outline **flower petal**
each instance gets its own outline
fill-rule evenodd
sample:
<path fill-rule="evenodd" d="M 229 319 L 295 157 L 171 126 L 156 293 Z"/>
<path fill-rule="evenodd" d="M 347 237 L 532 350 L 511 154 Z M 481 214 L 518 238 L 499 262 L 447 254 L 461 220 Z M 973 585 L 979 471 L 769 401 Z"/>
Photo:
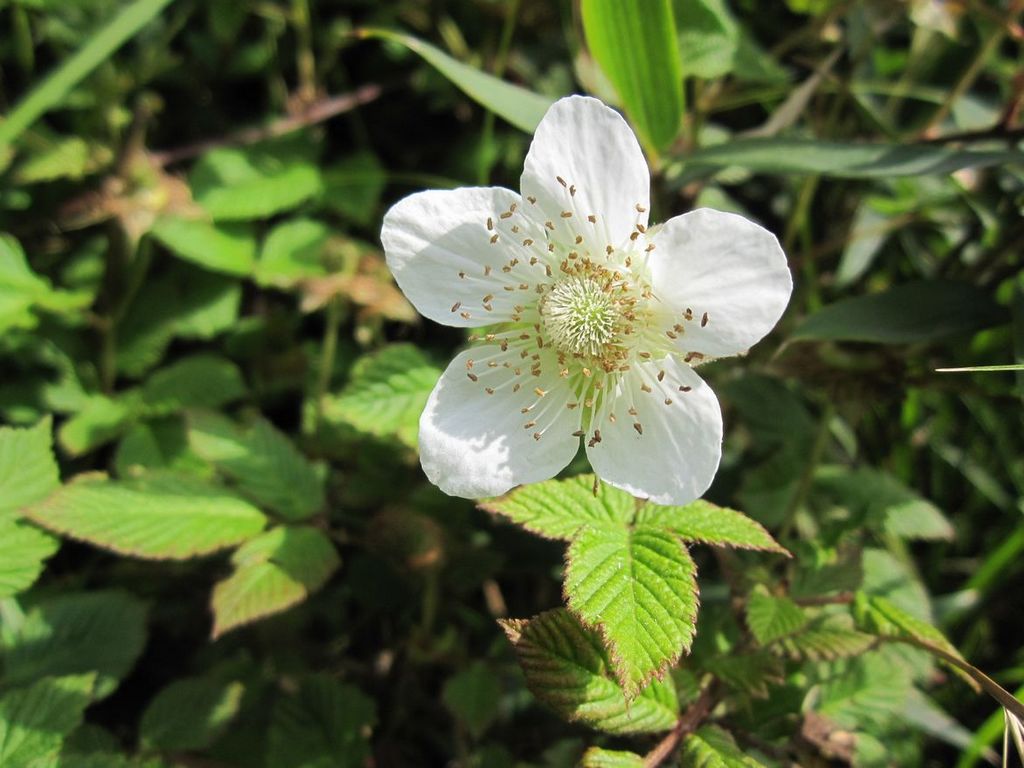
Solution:
<path fill-rule="evenodd" d="M 587 455 L 596 474 L 603 480 L 636 496 L 649 498 L 655 503 L 671 505 L 686 504 L 701 496 L 711 484 L 720 460 L 722 437 L 722 421 L 720 407 L 713 391 L 691 368 L 671 357 L 637 366 L 619 381 L 615 393 L 601 404 L 591 428 L 599 427 L 602 439 L 599 443 L 588 442 Z M 665 373 L 659 382 L 659 371 Z"/>
<path fill-rule="evenodd" d="M 447 494 L 471 499 L 498 495 L 517 485 L 551 478 L 571 461 L 578 450 L 580 411 L 567 408 L 570 392 L 564 380 L 559 377 L 557 361 L 553 355 L 541 355 L 541 376 L 534 376 L 519 356 L 519 349 L 510 345 L 505 353 L 486 347 L 475 347 L 461 353 L 453 360 L 432 392 L 420 421 L 421 464 L 428 479 Z"/>
<path fill-rule="evenodd" d="M 533 222 L 522 215 L 519 194 L 497 187 L 425 191 L 408 196 L 394 205 L 385 216 L 381 236 L 388 265 L 401 290 L 421 314 L 441 324 L 463 327 L 476 327 L 514 319 L 515 307 L 527 298 L 518 287 L 526 282 L 531 289 L 536 280 L 544 277 L 544 262 L 529 264 L 531 254 L 545 257 L 543 232 L 534 228 Z M 524 245 L 536 239 L 537 245 Z"/>
<path fill-rule="evenodd" d="M 624 243 L 637 224 L 646 225 L 648 218 L 650 178 L 647 165 L 634 134 L 620 115 L 596 99 L 577 95 L 558 100 L 550 107 L 538 127 L 527 155 L 520 188 L 525 199 L 535 198 L 542 215 L 534 217 L 552 222 L 560 243 L 572 242 L 580 234 L 593 250 L 604 250 L 607 244 L 617 248 Z"/>
<path fill-rule="evenodd" d="M 653 234 L 655 248 L 649 259 L 653 291 L 666 308 L 663 321 L 669 329 L 674 324 L 682 324 L 685 329 L 676 343 L 681 350 L 715 358 L 743 353 L 768 333 L 776 324 L 786 307 L 792 290 L 792 281 L 785 255 L 772 232 L 738 215 L 707 209 L 699 209 L 669 220 Z"/>

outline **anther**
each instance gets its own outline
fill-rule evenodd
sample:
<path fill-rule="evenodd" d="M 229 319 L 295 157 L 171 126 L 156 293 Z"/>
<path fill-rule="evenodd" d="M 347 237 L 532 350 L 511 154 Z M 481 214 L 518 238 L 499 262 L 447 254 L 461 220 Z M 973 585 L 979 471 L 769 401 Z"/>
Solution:
<path fill-rule="evenodd" d="M 661 370 L 657 375 L 657 380 L 660 382 L 664 380 L 665 375 L 665 371 Z"/>
<path fill-rule="evenodd" d="M 558 183 L 565 187 L 567 186 L 567 182 L 560 176 L 556 176 L 556 181 L 557 179 Z"/>
<path fill-rule="evenodd" d="M 534 441 L 538 441 L 541 439 L 542 433 L 540 432 L 535 432 L 532 437 L 536 440 Z"/>
<path fill-rule="evenodd" d="M 704 354 L 697 352 L 689 352 L 684 358 L 684 362 L 689 363 L 693 361 L 701 362 L 704 358 Z"/>
<path fill-rule="evenodd" d="M 458 271 L 458 276 L 460 279 L 464 279 L 466 278 L 466 274 L 464 271 L 460 271 L 459 273 Z"/>
<path fill-rule="evenodd" d="M 511 217 L 512 216 L 512 212 L 508 211 L 500 214 L 500 218 L 503 219 L 507 219 Z"/>
<path fill-rule="evenodd" d="M 669 406 L 673 403 L 672 399 L 668 398 L 667 397 L 664 401 L 665 406 Z"/>
<path fill-rule="evenodd" d="M 640 213 L 644 213 L 647 209 L 644 207 L 639 203 L 638 202 L 635 206 L 636 211 Z"/>
<path fill-rule="evenodd" d="M 691 386 L 681 385 L 683 386 L 679 386 L 678 390 L 684 393 L 689 392 L 693 389 L 692 388 Z"/>
<path fill-rule="evenodd" d="M 494 296 L 493 294 L 487 294 L 482 298 L 482 302 L 485 304 L 490 302 L 493 300 Z"/>
<path fill-rule="evenodd" d="M 523 246 L 524 246 L 528 247 L 533 245 L 534 241 L 529 238 L 527 238 L 523 240 Z"/>
<path fill-rule="evenodd" d="M 463 319 L 468 320 L 471 318 L 471 314 L 467 311 L 464 311 L 460 313 L 460 315 Z"/>
<path fill-rule="evenodd" d="M 535 395 L 536 393 L 538 397 L 544 397 L 547 393 L 546 391 L 538 387 L 534 389 Z"/>
<path fill-rule="evenodd" d="M 486 223 L 487 229 L 489 231 L 493 230 L 494 226 L 493 223 L 493 219 L 489 216 Z"/>
<path fill-rule="evenodd" d="M 489 387 L 485 387 L 485 392 L 489 395 L 493 395 L 495 391 L 493 388 Z"/>
<path fill-rule="evenodd" d="M 641 423 L 637 422 L 633 424 L 634 429 L 641 435 L 643 434 L 643 428 Z"/>
<path fill-rule="evenodd" d="M 574 432 L 573 431 L 572 436 L 579 438 L 584 437 L 586 433 L 582 430 L 578 430 Z"/>
<path fill-rule="evenodd" d="M 574 196 L 576 192 L 576 187 L 572 184 L 569 188 L 570 196 Z"/>
<path fill-rule="evenodd" d="M 484 275 L 485 277 L 490 275 L 492 270 L 492 267 L 488 265 L 485 265 L 484 270 Z"/>
<path fill-rule="evenodd" d="M 639 236 L 639 232 L 633 231 L 630 235 L 630 240 L 632 241 L 636 241 Z"/>
<path fill-rule="evenodd" d="M 455 302 L 452 306 L 450 312 L 454 313 L 459 310 L 461 306 L 461 302 Z"/>
<path fill-rule="evenodd" d="M 525 429 L 529 429 L 535 427 L 537 422 L 535 421 L 528 421 L 524 426 Z"/>
<path fill-rule="evenodd" d="M 532 204 L 536 204 L 536 199 L 538 199 L 534 196 L 527 196 L 527 200 Z"/>
<path fill-rule="evenodd" d="M 468 374 L 467 372 L 467 376 L 473 383 L 477 382 L 479 377 L 475 374 L 471 372 L 469 372 Z"/>
<path fill-rule="evenodd" d="M 593 214 L 591 214 L 587 216 L 587 220 L 592 224 L 596 223 L 597 219 L 597 217 Z"/>
<path fill-rule="evenodd" d="M 560 215 L 563 218 L 568 218 L 572 216 L 572 212 L 570 211 L 562 211 Z"/>
<path fill-rule="evenodd" d="M 655 245 L 652 243 L 645 248 L 645 252 L 649 253 L 655 250 Z"/>
<path fill-rule="evenodd" d="M 641 390 L 647 393 L 653 392 L 652 391 L 652 390 L 646 383 L 642 383 L 641 386 Z"/>
<path fill-rule="evenodd" d="M 496 232 L 490 239 L 490 244 L 494 244 L 498 241 L 499 237 L 499 236 Z"/>
<path fill-rule="evenodd" d="M 583 238 L 581 235 L 577 235 L 575 239 L 575 244 L 578 244 L 576 245 L 582 244 L 583 240 Z"/>
<path fill-rule="evenodd" d="M 636 229 L 641 233 L 647 232 L 646 231 L 646 227 L 643 225 L 638 223 L 637 225 L 636 223 Z"/>
<path fill-rule="evenodd" d="M 611 255 L 614 251 L 614 247 L 611 244 L 607 245 L 605 250 L 607 255 Z"/>
<path fill-rule="evenodd" d="M 709 320 L 709 316 L 708 312 L 704 312 L 702 316 L 701 322 L 700 324 L 702 328 L 707 326 L 706 325 L 708 324 Z"/>

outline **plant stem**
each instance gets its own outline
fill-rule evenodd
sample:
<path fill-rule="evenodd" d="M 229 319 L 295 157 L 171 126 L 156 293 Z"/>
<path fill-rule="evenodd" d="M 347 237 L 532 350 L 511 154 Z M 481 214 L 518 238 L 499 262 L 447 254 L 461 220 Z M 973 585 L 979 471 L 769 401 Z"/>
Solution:
<path fill-rule="evenodd" d="M 311 429 L 314 433 L 319 429 L 322 419 L 325 398 L 330 386 L 336 355 L 340 327 L 343 316 L 343 306 L 338 296 L 330 298 L 326 308 L 325 327 L 322 345 L 315 397 L 316 417 Z"/>
<path fill-rule="evenodd" d="M 695 702 L 682 714 L 672 730 L 649 752 L 644 756 L 643 761 L 644 768 L 655 768 L 670 756 L 684 737 L 695 731 L 711 711 L 714 705 L 714 698 L 713 694 L 714 682 L 704 687 Z"/>
<path fill-rule="evenodd" d="M 818 429 L 808 459 L 786 511 L 783 523 L 779 531 L 779 540 L 784 539 L 791 531 L 800 508 L 804 504 L 812 486 L 816 468 L 820 462 L 826 445 L 829 432 L 829 427 L 834 411 L 830 402 L 825 407 L 820 419 Z"/>

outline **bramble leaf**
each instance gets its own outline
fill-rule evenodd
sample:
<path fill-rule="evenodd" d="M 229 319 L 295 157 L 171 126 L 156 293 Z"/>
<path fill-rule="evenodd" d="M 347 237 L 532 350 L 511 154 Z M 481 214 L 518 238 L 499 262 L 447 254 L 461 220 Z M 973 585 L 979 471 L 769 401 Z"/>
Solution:
<path fill-rule="evenodd" d="M 59 540 L 33 527 L 0 517 L 0 598 L 10 597 L 26 589 L 34 583 L 43 569 L 43 561 L 55 553 L 59 547 Z"/>
<path fill-rule="evenodd" d="M 583 528 L 568 549 L 565 588 L 568 605 L 586 624 L 598 630 L 607 644 L 614 673 L 630 699 L 651 679 L 659 676 L 690 647 L 694 635 L 698 604 L 695 563 L 678 537 L 666 531 L 644 526 L 633 529 L 620 525 L 616 527 Z"/>
<path fill-rule="evenodd" d="M 0 765 L 16 768 L 31 768 L 58 765 L 58 757 L 64 738 L 81 722 L 84 709 L 90 702 L 95 675 L 90 674 L 59 677 L 46 677 L 36 680 L 26 687 L 7 690 L 0 698 Z"/>
<path fill-rule="evenodd" d="M 4 640 L 5 683 L 11 685 L 27 684 L 44 677 L 88 673 L 95 678 L 93 696 L 98 699 L 109 695 L 133 666 L 144 646 L 146 610 L 140 601 L 125 593 L 113 591 L 98 591 L 83 593 L 68 593 L 41 603 L 29 611 L 20 627 Z"/>
<path fill-rule="evenodd" d="M 747 624 L 760 645 L 766 645 L 800 630 L 807 623 L 807 616 L 799 606 L 787 597 L 770 595 L 763 587 L 758 587 L 750 594 L 747 605 Z"/>
<path fill-rule="evenodd" d="M 184 559 L 213 552 L 249 539 L 263 529 L 267 518 L 258 509 L 227 491 L 192 477 L 155 473 L 121 481 L 113 481 L 100 474 L 81 475 L 56 491 L 43 501 L 26 508 L 25 513 L 31 520 L 48 529 L 123 554 L 152 559 Z"/>
<path fill-rule="evenodd" d="M 405 444 L 413 448 L 417 445 L 419 417 L 441 373 L 441 369 L 432 363 L 421 350 L 411 344 L 393 344 L 358 361 L 352 372 L 350 382 L 340 394 L 325 399 L 324 416 L 330 422 L 341 422 L 366 433 L 380 437 L 396 436 Z"/>
<path fill-rule="evenodd" d="M 59 473 L 52 449 L 52 423 L 50 417 L 29 428 L 0 427 L 0 517 L 17 513 L 20 508 L 45 498 L 54 488 L 59 486 Z"/>
<path fill-rule="evenodd" d="M 593 475 L 582 475 L 563 480 L 553 480 L 521 486 L 505 496 L 480 504 L 483 509 L 502 516 L 534 533 L 549 538 L 570 540 L 582 526 L 624 526 L 632 521 L 636 508 L 636 502 L 628 493 L 607 485 L 602 485 L 595 496 Z"/>
<path fill-rule="evenodd" d="M 653 682 L 630 702 L 614 677 L 606 652 L 597 633 L 585 628 L 565 609 L 555 609 L 528 620 L 512 620 L 499 622 L 512 643 L 525 674 L 528 687 L 535 696 L 566 719 L 581 722 L 593 728 L 615 734 L 658 732 L 670 729 L 678 718 L 678 704 L 671 678 Z"/>
<path fill-rule="evenodd" d="M 744 754 L 729 733 L 715 726 L 705 726 L 684 738 L 681 753 L 682 765 L 698 768 L 762 768 L 762 764 L 753 758 Z"/>
<path fill-rule="evenodd" d="M 326 503 L 323 478 L 316 468 L 293 444 L 286 436 L 264 419 L 258 419 L 244 429 L 218 413 L 210 411 L 198 411 L 188 414 L 188 443 L 198 455 L 210 462 L 235 483 L 240 492 L 286 520 L 295 521 L 305 519 L 322 510 Z"/>
<path fill-rule="evenodd" d="M 176 680 L 161 690 L 151 702 L 144 713 L 139 728 L 142 748 L 174 751 L 185 751 L 201 749 L 209 745 L 238 713 L 244 689 L 242 683 L 221 681 L 210 677 L 196 677 Z"/>
<path fill-rule="evenodd" d="M 590 747 L 583 756 L 580 768 L 643 768 L 644 762 L 642 757 L 632 752 L 602 749 L 597 747 Z"/>
<path fill-rule="evenodd" d="M 341 564 L 333 543 L 324 534 L 310 527 L 291 527 L 281 526 L 271 530 L 240 547 L 231 558 L 236 570 L 232 575 L 214 587 L 211 604 L 215 618 L 212 636 L 216 638 L 233 628 L 282 611 L 302 601 L 321 587 Z"/>
<path fill-rule="evenodd" d="M 701 499 L 682 507 L 668 507 L 649 504 L 643 505 L 637 515 L 637 522 L 667 529 L 686 541 L 743 549 L 760 550 L 789 554 L 764 528 L 761 524 L 735 510 L 717 506 Z"/>

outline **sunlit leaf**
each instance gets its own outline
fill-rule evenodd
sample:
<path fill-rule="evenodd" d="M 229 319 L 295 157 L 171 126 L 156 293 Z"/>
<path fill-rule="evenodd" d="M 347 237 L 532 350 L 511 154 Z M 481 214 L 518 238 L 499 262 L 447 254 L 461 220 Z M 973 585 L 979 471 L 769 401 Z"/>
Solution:
<path fill-rule="evenodd" d="M 52 448 L 52 421 L 47 417 L 31 428 L 0 427 L 0 518 L 16 513 L 20 508 L 44 498 L 59 485 L 59 473 Z"/>
<path fill-rule="evenodd" d="M 81 722 L 84 709 L 90 702 L 95 675 L 90 674 L 59 677 L 45 677 L 34 681 L 26 687 L 7 690 L 0 698 L 0 765 L 16 768 L 32 768 L 58 765 L 57 760 L 64 738 Z"/>
<path fill-rule="evenodd" d="M 207 747 L 238 713 L 244 689 L 242 683 L 220 681 L 210 677 L 196 677 L 177 680 L 161 690 L 151 702 L 143 714 L 139 728 L 139 741 L 144 748 L 178 751 L 196 750 Z"/>
<path fill-rule="evenodd" d="M 59 540 L 33 527 L 7 519 L 0 518 L 0 598 L 12 596 L 26 589 L 34 583 L 43 569 L 45 560 L 54 554 L 59 547 Z"/>
<path fill-rule="evenodd" d="M 678 716 L 678 704 L 670 677 L 650 684 L 633 700 L 629 702 L 613 676 L 611 666 L 599 635 L 583 627 L 566 609 L 555 609 L 528 620 L 516 620 L 500 622 L 515 649 L 531 692 L 565 719 L 583 722 L 593 728 L 615 734 L 656 732 L 670 729 Z"/>
<path fill-rule="evenodd" d="M 155 559 L 184 559 L 209 553 L 244 541 L 258 534 L 264 527 L 266 518 L 257 508 L 226 491 L 192 477 L 157 474 L 116 481 L 95 474 L 79 476 L 40 502 L 26 508 L 26 516 L 47 529 L 123 554 Z"/>
<path fill-rule="evenodd" d="M 764 588 L 757 588 L 748 597 L 746 620 L 751 632 L 761 645 L 766 645 L 796 632 L 806 624 L 807 618 L 802 609 L 787 597 L 770 595 Z"/>

